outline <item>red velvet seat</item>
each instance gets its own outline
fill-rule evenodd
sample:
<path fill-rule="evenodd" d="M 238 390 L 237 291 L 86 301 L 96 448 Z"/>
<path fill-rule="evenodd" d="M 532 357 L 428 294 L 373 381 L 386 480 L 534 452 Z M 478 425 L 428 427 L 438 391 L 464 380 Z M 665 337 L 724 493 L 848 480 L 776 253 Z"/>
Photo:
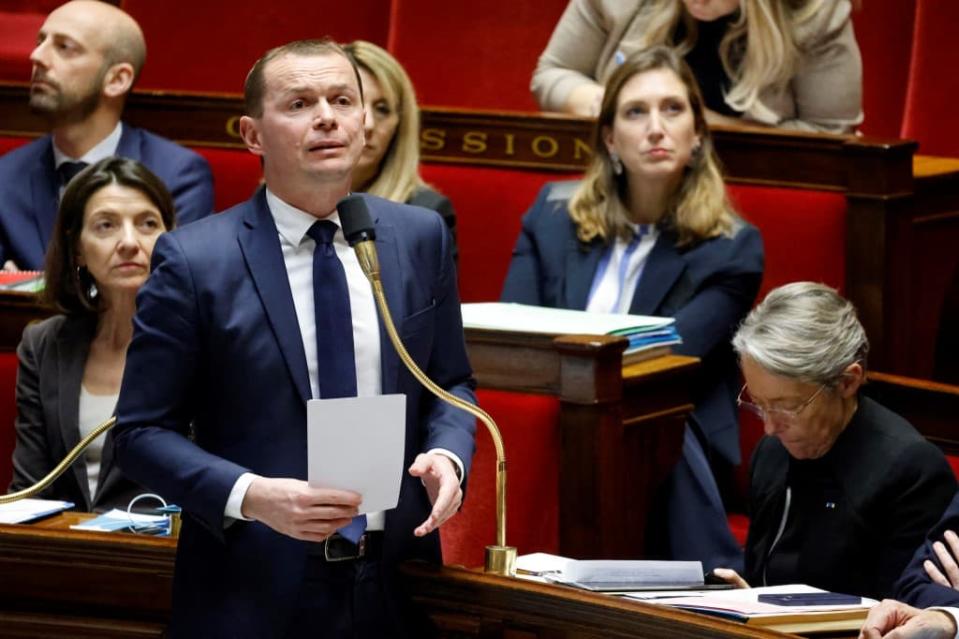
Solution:
<path fill-rule="evenodd" d="M 529 91 L 530 78 L 540 54 L 545 47 L 555 25 L 567 4 L 567 0 L 514 0 L 484 3 L 480 5 L 433 0 L 393 0 L 388 42 L 388 48 L 406 68 L 416 89 L 420 103 L 433 106 L 456 106 L 469 108 L 531 111 L 539 109 Z"/>
<path fill-rule="evenodd" d="M 866 118 L 860 128 L 865 134 L 888 137 L 899 137 L 905 104 L 905 91 L 908 81 L 916 0 L 868 0 L 853 12 L 855 35 L 861 51 L 863 63 L 863 110 Z"/>
<path fill-rule="evenodd" d="M 262 171 L 259 158 L 244 149 L 224 149 L 212 147 L 191 147 L 209 162 L 213 176 L 214 182 L 215 210 L 220 212 L 250 198 L 260 184 L 262 177 Z"/>
<path fill-rule="evenodd" d="M 441 164 L 425 164 L 423 168 L 423 177 L 451 199 L 457 211 L 460 295 L 464 302 L 492 301 L 498 300 L 507 271 L 514 244 L 519 232 L 521 216 L 532 204 L 539 191 L 547 181 L 569 179 L 569 174 Z"/>
<path fill-rule="evenodd" d="M 0 480 L 0 493 L 5 492 L 12 478 L 12 453 L 15 441 L 15 434 L 14 425 L 16 417 L 16 409 L 15 394 L 18 360 L 15 352 L 1 352 L 0 357 L 0 426 Z"/>
<path fill-rule="evenodd" d="M 478 396 L 480 405 L 493 416 L 502 431 L 508 468 L 507 513 L 507 543 L 518 548 L 520 554 L 538 551 L 557 553 L 559 544 L 558 500 L 559 496 L 559 444 L 558 419 L 559 403 L 556 397 L 480 389 Z M 477 453 L 473 461 L 463 510 L 440 529 L 445 563 L 478 566 L 484 564 L 484 547 L 495 543 L 495 454 L 491 440 L 483 424 L 477 423 Z"/>
<path fill-rule="evenodd" d="M 956 45 L 956 28 L 959 23 L 959 4 L 951 0 L 918 0 L 909 77 L 901 136 L 920 141 L 920 154 L 959 157 L 959 122 L 955 115 L 955 102 L 959 92 L 959 76 L 955 71 L 959 61 L 959 49 Z"/>
<path fill-rule="evenodd" d="M 237 2 L 226 0 L 206 0 L 200 3 L 181 0 L 123 0 L 122 7 L 137 20 L 144 32 L 148 47 L 148 58 L 139 84 L 139 88 L 212 92 L 242 93 L 245 77 L 254 62 L 268 49 L 293 40 L 330 36 L 339 41 L 363 39 L 385 46 L 389 17 L 388 3 L 378 0 L 357 0 L 347 3 L 288 0 L 279 3 Z"/>
<path fill-rule="evenodd" d="M 37 33 L 45 18 L 45 14 L 40 12 L 15 12 L 4 6 L 0 12 L 0 79 L 8 81 L 29 82 L 31 75 L 31 64 L 29 57 L 37 42 Z"/>

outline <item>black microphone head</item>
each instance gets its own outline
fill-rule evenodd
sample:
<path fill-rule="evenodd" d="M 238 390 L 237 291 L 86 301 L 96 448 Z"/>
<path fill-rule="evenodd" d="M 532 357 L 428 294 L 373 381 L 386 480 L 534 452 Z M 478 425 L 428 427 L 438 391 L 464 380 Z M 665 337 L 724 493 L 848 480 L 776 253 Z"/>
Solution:
<path fill-rule="evenodd" d="M 352 247 L 359 242 L 375 239 L 375 230 L 368 207 L 363 197 L 357 194 L 352 194 L 338 201 L 337 209 L 345 238 Z"/>

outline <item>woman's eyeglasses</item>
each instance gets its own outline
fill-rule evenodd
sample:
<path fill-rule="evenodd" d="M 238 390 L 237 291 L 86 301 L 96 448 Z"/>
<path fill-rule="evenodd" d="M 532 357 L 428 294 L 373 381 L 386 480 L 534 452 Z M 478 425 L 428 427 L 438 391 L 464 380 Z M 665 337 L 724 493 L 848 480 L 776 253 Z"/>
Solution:
<path fill-rule="evenodd" d="M 753 413 L 763 421 L 785 425 L 790 425 L 797 422 L 800 414 L 818 397 L 827 385 L 823 384 L 807 399 L 794 408 L 765 408 L 752 401 L 745 384 L 737 397 L 737 405 Z"/>

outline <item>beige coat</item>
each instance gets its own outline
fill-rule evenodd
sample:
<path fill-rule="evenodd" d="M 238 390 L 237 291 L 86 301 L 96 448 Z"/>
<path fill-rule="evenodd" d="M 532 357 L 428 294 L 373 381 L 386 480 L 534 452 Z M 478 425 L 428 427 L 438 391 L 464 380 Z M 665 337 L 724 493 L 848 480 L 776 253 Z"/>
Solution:
<path fill-rule="evenodd" d="M 862 120 L 862 64 L 850 17 L 851 5 L 849 0 L 836 0 L 804 25 L 798 39 L 806 54 L 800 69 L 788 84 L 780 90 L 770 86 L 760 93 L 760 101 L 771 114 L 752 108 L 743 115 L 744 119 L 789 129 L 849 134 Z M 640 49 L 646 21 L 636 17 L 649 0 L 571 0 L 539 61 L 531 82 L 531 89 L 543 110 L 561 111 L 573 89 L 588 83 L 604 83 L 617 65 L 615 58 L 618 51 L 626 57 Z"/>

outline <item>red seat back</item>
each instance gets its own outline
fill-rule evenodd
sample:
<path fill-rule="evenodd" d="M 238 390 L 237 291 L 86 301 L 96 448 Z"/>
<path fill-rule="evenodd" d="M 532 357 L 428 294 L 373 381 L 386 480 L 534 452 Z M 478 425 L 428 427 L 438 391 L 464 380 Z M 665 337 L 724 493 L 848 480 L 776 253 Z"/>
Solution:
<path fill-rule="evenodd" d="M 496 419 L 503 436 L 508 466 L 507 515 L 507 543 L 518 548 L 520 554 L 538 551 L 557 553 L 559 546 L 559 432 L 558 425 L 559 403 L 557 397 L 480 389 L 477 394 L 480 405 Z M 495 544 L 495 450 L 483 424 L 477 423 L 477 454 L 473 461 L 463 510 L 441 528 L 444 563 L 470 566 L 482 566 L 485 546 Z"/>
<path fill-rule="evenodd" d="M 215 211 L 222 211 L 250 198 L 259 186 L 262 178 L 262 172 L 259 157 L 253 155 L 244 149 L 225 149 L 210 147 L 193 147 L 193 150 L 199 153 L 209 162 L 214 181 Z"/>
<path fill-rule="evenodd" d="M 521 217 L 534 201 L 537 194 L 544 184 L 551 180 L 567 179 L 570 174 L 563 174 L 461 165 L 424 164 L 423 177 L 451 199 L 457 211 L 460 295 L 464 302 L 492 301 L 499 299 L 516 239 L 519 233 Z"/>
<path fill-rule="evenodd" d="M 432 106 L 455 106 L 473 108 L 529 111 L 538 109 L 529 89 L 531 74 L 568 0 L 504 0 L 477 5 L 441 0 L 393 0 L 388 42 L 388 48 L 406 68 L 416 89 L 420 103 Z"/>
<path fill-rule="evenodd" d="M 138 86 L 147 89 L 157 89 L 241 93 L 246 75 L 256 60 L 269 49 L 293 40 L 330 36 L 341 43 L 363 38 L 385 47 L 389 16 L 388 3 L 378 0 L 356 0 L 347 3 L 288 0 L 281 2 L 236 2 L 228 0 L 206 0 L 199 2 L 184 0 L 123 0 L 122 7 L 136 19 L 142 28 L 150 53 Z"/>
<path fill-rule="evenodd" d="M 959 157 L 959 120 L 955 115 L 955 101 L 959 93 L 959 75 L 954 71 L 959 64 L 959 49 L 956 45 L 956 29 L 959 24 L 959 4 L 953 0 L 918 0 L 909 77 L 901 137 L 916 139 L 920 143 L 919 152 L 925 155 Z"/>
<path fill-rule="evenodd" d="M 897 137 L 900 132 L 905 104 L 905 88 L 908 82 L 910 60 L 916 4 L 916 0 L 868 0 L 853 12 L 855 35 L 861 51 L 863 64 L 863 109 L 865 118 L 860 130 L 870 135 L 889 137 Z"/>
<path fill-rule="evenodd" d="M 15 431 L 16 407 L 15 396 L 18 359 L 14 352 L 0 352 L 0 493 L 5 492 L 12 478 L 12 456 L 15 440 Z"/>

